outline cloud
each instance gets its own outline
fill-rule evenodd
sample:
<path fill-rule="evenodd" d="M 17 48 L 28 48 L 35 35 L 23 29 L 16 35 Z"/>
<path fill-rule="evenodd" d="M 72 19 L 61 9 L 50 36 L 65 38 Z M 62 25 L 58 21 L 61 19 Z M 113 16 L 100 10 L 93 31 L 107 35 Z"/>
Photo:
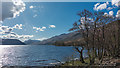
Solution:
<path fill-rule="evenodd" d="M 37 15 L 36 13 L 33 17 L 33 18 L 37 17 Z"/>
<path fill-rule="evenodd" d="M 29 39 L 35 36 L 33 35 L 20 35 L 13 33 L 9 34 L 0 35 L 0 38 L 7 39 L 18 39 L 22 41 L 24 41 Z"/>
<path fill-rule="evenodd" d="M 31 9 L 35 7 L 33 6 L 28 7 Z"/>
<path fill-rule="evenodd" d="M 39 31 L 43 31 L 47 28 L 45 27 L 41 27 L 43 28 L 37 27 L 33 27 L 34 31 L 35 29 L 37 33 Z"/>
<path fill-rule="evenodd" d="M 42 29 L 46 29 L 46 27 L 42 27 Z"/>
<path fill-rule="evenodd" d="M 6 26 L 0 26 L 0 29 L 1 33 L 0 31 L 1 34 L 5 34 L 8 33 L 6 34 L 10 33 L 12 33 L 10 32 L 14 29 L 13 28 Z"/>
<path fill-rule="evenodd" d="M 56 26 L 54 25 L 49 25 L 49 28 L 56 28 Z"/>
<path fill-rule="evenodd" d="M 39 39 L 35 39 L 38 40 L 42 41 L 47 39 L 49 38 L 43 38 L 45 37 Z"/>
<path fill-rule="evenodd" d="M 120 18 L 120 10 L 118 10 L 116 16 L 118 18 Z"/>
<path fill-rule="evenodd" d="M 21 25 L 17 24 L 12 28 L 17 29 L 22 29 L 22 26 L 24 25 L 20 24 Z"/>
<path fill-rule="evenodd" d="M 106 11 L 104 14 L 105 17 L 115 17 L 113 16 L 114 12 L 113 11 L 109 11 L 109 15 Z"/>
<path fill-rule="evenodd" d="M 15 29 L 20 29 L 18 30 L 22 29 L 23 24 L 22 26 L 22 24 L 17 24 L 12 27 L 6 26 L 4 26 L 0 25 L 0 38 L 9 39 L 18 39 L 22 41 L 27 40 L 30 38 L 35 37 L 32 35 L 19 35 L 12 31 Z"/>
<path fill-rule="evenodd" d="M 34 6 L 32 5 L 28 7 L 31 9 L 36 8 L 38 6 Z"/>
<path fill-rule="evenodd" d="M 40 8 L 41 9 L 45 7 L 43 6 L 34 6 L 32 5 L 28 7 L 31 9 L 36 8 Z"/>
<path fill-rule="evenodd" d="M 44 27 L 33 27 L 33 28 L 36 32 L 41 31 L 46 31 L 44 30 L 48 28 L 46 27 L 42 26 Z M 49 25 L 49 28 L 56 28 L 56 26 L 54 25 Z"/>
<path fill-rule="evenodd" d="M 114 9 L 111 7 L 106 8 L 109 10 Z"/>
<path fill-rule="evenodd" d="M 85 24 L 90 23 L 88 22 L 93 22 L 95 21 L 91 18 L 87 18 L 85 22 L 85 17 L 81 17 L 80 19 L 81 25 L 79 27 L 80 29 L 84 29 L 85 28 Z M 90 26 L 87 27 L 90 28 Z"/>
<path fill-rule="evenodd" d="M 24 2 L 21 0 L 8 0 L 11 2 L 0 2 L 1 5 L 2 3 L 2 7 L 0 9 L 2 9 L 2 11 L 0 11 L 0 16 L 3 16 L 1 17 L 0 17 L 0 21 L 2 21 L 6 19 L 17 18 L 15 17 L 20 15 L 20 13 L 21 13 L 25 10 L 25 6 L 26 6 Z"/>
<path fill-rule="evenodd" d="M 114 5 L 118 7 L 120 4 L 120 0 L 113 0 L 111 1 L 112 5 Z"/>
<path fill-rule="evenodd" d="M 108 4 L 110 3 L 108 2 L 102 4 L 98 3 L 94 5 L 94 10 L 97 10 L 95 11 L 106 9 Z"/>
<path fill-rule="evenodd" d="M 120 18 L 120 11 L 118 10 L 116 14 L 113 9 L 118 9 L 120 6 L 120 0 L 112 0 L 110 4 L 107 2 L 100 5 L 100 3 L 95 4 L 94 6 L 94 10 L 98 11 L 99 10 L 108 9 L 106 10 L 110 12 L 108 13 L 107 14 L 105 11 L 104 16 L 111 16 L 109 17 L 113 16 L 112 17 Z M 113 15 L 117 14 L 116 15 L 116 16 Z"/>
<path fill-rule="evenodd" d="M 4 26 L 0 25 L 0 34 L 7 34 L 11 33 L 14 29 L 22 29 L 22 26 L 24 25 L 20 24 L 21 25 L 17 24 L 12 27 Z"/>
<path fill-rule="evenodd" d="M 81 20 L 81 24 L 85 24 L 85 17 L 81 17 L 80 20 Z M 86 20 L 86 24 L 88 22 L 93 22 L 93 19 L 91 18 L 87 18 Z"/>
<path fill-rule="evenodd" d="M 101 5 L 99 4 L 101 3 L 98 3 L 94 5 L 94 10 L 97 10 L 97 6 Z"/>
<path fill-rule="evenodd" d="M 111 10 L 112 9 L 120 6 L 120 0 L 112 0 L 110 5 L 108 1 L 107 2 L 102 4 L 98 3 L 94 5 L 94 10 L 97 10 L 95 11 L 106 9 Z"/>
<path fill-rule="evenodd" d="M 113 16 L 114 12 L 112 11 L 110 11 L 109 14 L 111 16 Z"/>
<path fill-rule="evenodd" d="M 105 12 L 104 15 L 105 16 L 107 17 L 109 14 Z"/>

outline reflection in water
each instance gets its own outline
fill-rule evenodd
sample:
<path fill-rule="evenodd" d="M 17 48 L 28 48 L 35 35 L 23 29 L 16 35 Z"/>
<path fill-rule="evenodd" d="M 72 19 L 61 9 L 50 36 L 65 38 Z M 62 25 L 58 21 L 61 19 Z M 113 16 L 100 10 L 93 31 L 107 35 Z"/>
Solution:
<path fill-rule="evenodd" d="M 15 65 L 20 66 L 43 66 L 49 64 L 51 65 L 54 64 L 66 61 L 65 57 L 68 57 L 76 53 L 73 49 L 73 47 L 56 46 L 50 45 L 0 45 L 0 66 L 17 66 Z M 78 57 L 77 55 L 76 57 Z"/>
<path fill-rule="evenodd" d="M 9 63 L 9 64 L 13 62 L 10 61 L 10 56 L 8 56 L 13 54 L 10 49 L 13 47 L 16 47 L 16 45 L 11 45 L 13 46 L 9 45 L 0 45 L 0 67 L 4 66 L 4 64 Z M 17 44 L 17 46 L 18 46 L 18 45 Z M 8 61 L 9 61 L 9 62 L 8 63 Z"/>

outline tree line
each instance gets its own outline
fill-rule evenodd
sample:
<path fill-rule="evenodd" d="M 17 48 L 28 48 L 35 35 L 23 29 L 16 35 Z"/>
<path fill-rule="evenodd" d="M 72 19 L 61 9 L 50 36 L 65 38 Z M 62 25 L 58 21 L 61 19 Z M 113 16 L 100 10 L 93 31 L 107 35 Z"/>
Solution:
<path fill-rule="evenodd" d="M 80 12 L 77 15 L 80 17 L 79 20 L 74 23 L 72 28 L 68 30 L 70 31 L 81 32 L 79 33 L 83 36 L 82 37 L 79 41 L 75 40 L 77 41 L 72 41 L 68 43 L 62 42 L 64 41 L 60 42 L 56 42 L 55 44 L 64 45 L 64 46 L 66 45 L 70 45 L 74 46 L 75 50 L 78 52 L 79 52 L 80 57 L 80 61 L 83 63 L 85 63 L 83 56 L 83 50 L 86 49 L 87 51 L 88 56 L 89 58 L 90 64 L 94 64 L 95 60 L 95 59 L 97 56 L 102 64 L 103 58 L 104 56 L 116 58 L 116 57 L 120 57 L 120 20 L 113 16 L 108 15 L 103 12 L 93 12 L 93 13 L 87 10 L 84 10 Z M 80 46 L 83 49 L 79 49 Z"/>

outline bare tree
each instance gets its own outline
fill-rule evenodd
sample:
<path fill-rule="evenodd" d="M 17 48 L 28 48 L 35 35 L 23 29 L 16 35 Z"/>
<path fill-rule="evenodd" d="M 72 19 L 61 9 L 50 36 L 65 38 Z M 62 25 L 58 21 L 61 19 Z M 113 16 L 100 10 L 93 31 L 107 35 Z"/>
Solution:
<path fill-rule="evenodd" d="M 90 51 L 89 44 L 89 35 L 90 23 L 91 19 L 90 21 L 90 16 L 92 16 L 92 13 L 86 10 L 83 11 L 78 13 L 78 14 L 80 17 L 80 19 L 76 22 L 73 24 L 73 28 L 72 28 L 68 31 L 76 31 L 81 33 L 86 43 L 85 42 L 85 46 L 80 45 L 82 46 L 81 52 L 78 47 L 75 47 L 75 48 L 80 54 L 80 59 L 83 64 L 84 62 L 82 54 L 84 53 L 82 53 L 85 47 L 87 47 L 88 53 L 89 55 L 89 49 Z M 90 58 L 90 55 L 89 56 Z"/>

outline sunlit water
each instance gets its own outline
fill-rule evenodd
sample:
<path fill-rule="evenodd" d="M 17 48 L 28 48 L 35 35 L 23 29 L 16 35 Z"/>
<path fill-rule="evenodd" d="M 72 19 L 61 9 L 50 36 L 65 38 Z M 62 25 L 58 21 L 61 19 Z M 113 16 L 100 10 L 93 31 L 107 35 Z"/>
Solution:
<path fill-rule="evenodd" d="M 69 60 L 68 57 L 72 57 L 70 58 L 74 57 L 71 55 L 75 55 L 73 56 L 77 58 L 78 56 L 79 58 L 78 53 L 77 54 L 73 47 L 56 46 L 52 45 L 0 45 L 0 66 L 40 66 L 51 65 L 53 64 L 54 66 L 54 63 L 58 63 L 58 61 L 52 60 L 50 59 L 54 59 L 59 60 L 59 61 L 64 62 Z M 49 60 L 47 61 L 39 61 L 41 60 Z M 85 53 L 84 56 L 86 56 Z"/>

